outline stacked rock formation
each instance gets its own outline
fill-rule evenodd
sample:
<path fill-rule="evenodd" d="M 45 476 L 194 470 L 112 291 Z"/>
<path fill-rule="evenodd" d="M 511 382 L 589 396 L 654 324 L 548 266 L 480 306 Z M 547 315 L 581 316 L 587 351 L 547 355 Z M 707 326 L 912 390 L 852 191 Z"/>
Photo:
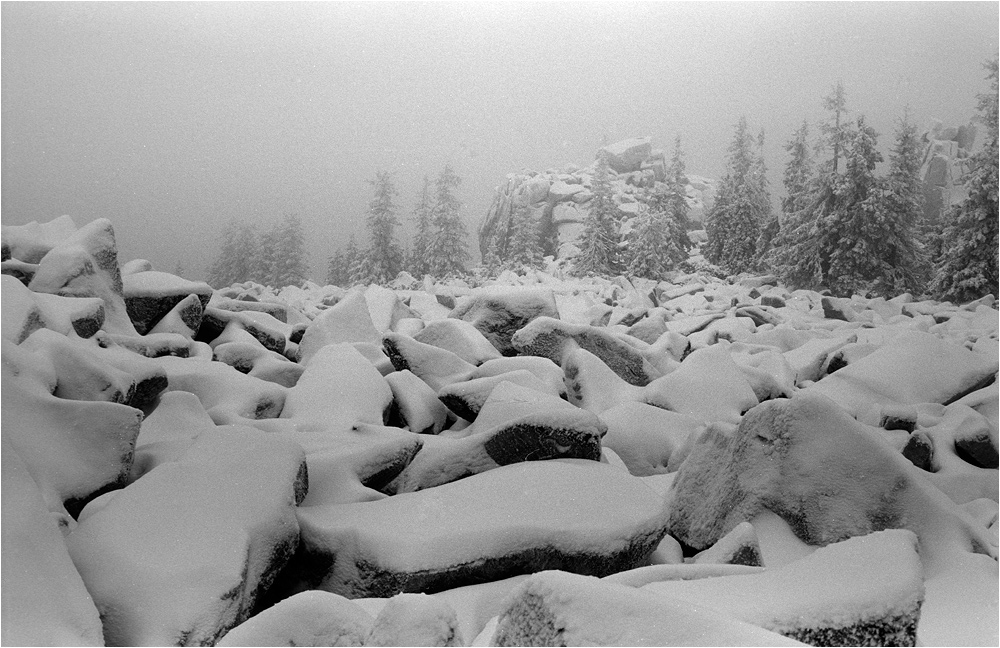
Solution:
<path fill-rule="evenodd" d="M 977 131 L 976 126 L 972 123 L 958 127 L 944 127 L 941 121 L 935 121 L 924 134 L 923 139 L 926 145 L 920 176 L 924 186 L 925 204 L 925 214 L 928 218 L 935 219 L 945 210 L 963 200 L 967 194 L 964 187 L 965 177 L 971 169 L 969 159 L 973 151 Z"/>
<path fill-rule="evenodd" d="M 527 171 L 508 175 L 505 183 L 497 187 L 494 200 L 479 229 L 479 246 L 484 257 L 492 247 L 503 258 L 512 234 L 511 224 L 519 209 L 527 207 L 533 219 L 540 223 L 545 254 L 565 259 L 575 254 L 592 197 L 591 184 L 596 162 L 584 168 L 572 164 L 559 169 L 549 169 L 542 173 Z M 662 149 L 653 149 L 651 137 L 624 140 L 601 149 L 607 157 L 611 182 L 621 218 L 619 225 L 624 232 L 630 230 L 628 221 L 638 213 L 638 196 L 642 191 L 655 189 L 657 185 L 665 181 L 668 162 Z M 688 174 L 687 198 L 690 209 L 689 218 L 699 223 L 714 202 L 715 180 Z"/>

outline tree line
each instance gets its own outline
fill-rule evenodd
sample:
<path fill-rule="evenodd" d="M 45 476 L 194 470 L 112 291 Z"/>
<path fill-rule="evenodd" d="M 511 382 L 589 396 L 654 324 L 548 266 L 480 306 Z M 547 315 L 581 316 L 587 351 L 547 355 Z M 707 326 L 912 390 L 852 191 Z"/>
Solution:
<path fill-rule="evenodd" d="M 884 161 L 877 147 L 879 136 L 861 114 L 850 119 L 845 89 L 839 82 L 822 102 L 828 113 L 814 141 L 805 120 L 784 147 L 789 156 L 783 175 L 784 196 L 778 213 L 773 213 L 764 160 L 764 132 L 752 136 L 745 118 L 740 118 L 726 156 L 726 170 L 705 221 L 707 241 L 701 250 L 711 269 L 720 274 L 775 273 L 789 289 L 808 288 L 847 296 L 855 293 L 888 297 L 907 292 L 962 302 L 990 293 L 998 295 L 998 166 L 997 60 L 986 65 L 993 92 L 979 96 L 978 108 L 986 133 L 983 149 L 969 159 L 971 170 L 964 181 L 968 197 L 939 215 L 926 216 L 920 171 L 924 146 L 907 114 L 898 120 L 885 174 L 876 175 L 876 165 Z M 568 269 L 575 276 L 631 276 L 662 280 L 674 269 L 692 270 L 684 157 L 678 137 L 663 181 L 638 191 L 636 217 L 624 213 L 615 202 L 607 157 L 599 152 L 591 177 L 591 200 L 576 254 Z M 374 194 L 366 213 L 367 245 L 359 246 L 353 236 L 329 258 L 327 282 L 338 286 L 391 282 L 404 269 L 416 278 L 429 274 L 439 278 L 464 275 L 469 254 L 456 191 L 462 181 L 448 164 L 433 183 L 426 177 L 411 214 L 415 235 L 408 251 L 397 240 L 399 197 L 392 175 L 380 170 L 370 182 Z M 293 214 L 258 237 L 247 224 L 231 223 L 223 233 L 223 246 L 209 273 L 209 283 L 218 287 L 249 280 L 278 287 L 301 284 L 308 276 L 301 223 Z M 506 232 L 496 231 L 484 250 L 480 275 L 495 276 L 505 270 L 519 272 L 542 267 L 545 237 L 538 214 L 527 206 L 516 207 Z"/>

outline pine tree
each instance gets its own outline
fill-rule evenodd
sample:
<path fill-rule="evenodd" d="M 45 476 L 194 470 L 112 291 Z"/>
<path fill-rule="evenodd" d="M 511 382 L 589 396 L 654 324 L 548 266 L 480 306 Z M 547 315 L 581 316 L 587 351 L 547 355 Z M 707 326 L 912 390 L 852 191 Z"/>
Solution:
<path fill-rule="evenodd" d="M 540 237 L 540 224 L 526 204 L 517 208 L 512 223 L 512 233 L 507 252 L 507 257 L 503 265 L 508 269 L 515 271 L 540 268 L 542 264 L 543 254 Z"/>
<path fill-rule="evenodd" d="M 343 252 L 339 248 L 329 260 L 328 264 L 327 285 L 342 286 L 346 284 L 345 260 Z"/>
<path fill-rule="evenodd" d="M 756 245 L 763 224 L 768 213 L 763 206 L 770 201 L 766 194 L 766 184 L 762 182 L 762 169 L 758 158 L 753 155 L 753 138 L 749 135 L 745 118 L 740 118 L 727 160 L 727 172 L 720 184 L 718 196 L 708 215 L 706 226 L 708 239 L 705 250 L 706 260 L 723 267 L 729 272 L 736 273 L 751 271 L 756 265 L 757 250 Z"/>
<path fill-rule="evenodd" d="M 357 246 L 353 234 L 349 237 L 344 253 L 343 260 L 343 267 L 342 284 L 337 284 L 345 287 L 354 285 L 361 282 L 363 271 L 363 255 Z"/>
<path fill-rule="evenodd" d="M 444 167 L 435 184 L 435 199 L 431 214 L 434 232 L 428 248 L 429 271 L 437 277 L 462 274 L 465 270 L 465 263 L 469 256 L 466 241 L 467 232 L 460 215 L 460 203 L 454 192 L 461 181 L 449 164 Z"/>
<path fill-rule="evenodd" d="M 255 259 L 259 256 L 257 238 L 252 227 L 244 223 L 238 223 L 232 220 L 224 229 L 222 235 L 223 243 L 219 255 L 211 265 L 208 275 L 208 281 L 213 287 L 220 288 L 255 279 Z"/>
<path fill-rule="evenodd" d="M 781 216 L 771 220 L 764 228 L 772 230 L 772 249 L 764 262 L 783 276 L 791 275 L 795 267 L 801 260 L 799 246 L 807 236 L 811 225 L 809 220 L 812 215 L 808 209 L 811 203 L 814 178 L 813 162 L 809 144 L 809 128 L 807 120 L 798 129 L 784 148 L 790 157 L 784 171 L 783 182 L 786 195 L 781 202 Z M 809 279 L 800 279 L 805 283 L 809 283 Z"/>
<path fill-rule="evenodd" d="M 374 196 L 369 205 L 367 223 L 370 239 L 369 252 L 366 256 L 364 283 L 385 284 L 395 278 L 402 268 L 402 251 L 395 239 L 395 228 L 399 223 L 396 214 L 394 199 L 398 194 L 391 176 L 388 172 L 378 171 L 374 180 L 367 181 L 374 187 Z"/>
<path fill-rule="evenodd" d="M 750 177 L 751 188 L 759 225 L 759 231 L 755 246 L 755 255 L 754 268 L 761 271 L 764 267 L 764 260 L 770 251 L 778 231 L 778 221 L 776 216 L 772 214 L 771 200 L 763 151 L 765 138 L 765 134 L 762 128 L 757 139 L 757 153 L 751 168 Z"/>
<path fill-rule="evenodd" d="M 271 285 L 276 288 L 301 285 L 308 277 L 307 253 L 305 249 L 304 234 L 300 218 L 296 215 L 290 214 L 285 217 L 281 223 L 276 226 L 274 239 L 275 245 L 274 265 Z"/>
<path fill-rule="evenodd" d="M 627 270 L 630 275 L 658 280 L 664 279 L 666 274 L 687 257 L 686 251 L 679 248 L 674 236 L 677 228 L 671 227 L 675 222 L 672 217 L 661 205 L 641 203 L 633 229 L 628 236 L 628 247 L 629 261 Z"/>
<path fill-rule="evenodd" d="M 277 278 L 279 267 L 279 254 L 280 224 L 271 227 L 260 235 L 258 248 L 259 252 L 253 265 L 253 281 L 264 285 L 277 286 Z"/>
<path fill-rule="evenodd" d="M 408 265 L 410 273 L 417 277 L 421 277 L 430 271 L 429 262 L 429 254 L 432 235 L 432 223 L 433 199 L 431 189 L 431 180 L 425 175 L 423 186 L 416 205 L 413 211 L 413 215 L 416 230 L 411 254 L 411 261 Z"/>
<path fill-rule="evenodd" d="M 671 237 L 675 247 L 686 254 L 691 249 L 691 242 L 687 233 L 690 228 L 689 209 L 686 194 L 686 188 L 689 181 L 686 175 L 686 170 L 682 152 L 680 136 L 675 137 L 675 146 L 672 158 L 666 172 L 666 209 L 670 218 Z"/>
<path fill-rule="evenodd" d="M 986 63 L 989 78 L 992 82 L 991 92 L 979 96 L 980 119 L 986 127 L 986 137 L 982 150 L 972 157 L 972 168 L 965 183 L 968 196 L 948 212 L 949 221 L 942 236 L 944 251 L 930 290 L 940 298 L 960 302 L 966 302 L 990 293 L 999 296 L 998 282 L 998 196 L 998 102 L 998 59 Z"/>
<path fill-rule="evenodd" d="M 618 236 L 615 218 L 616 206 L 614 202 L 606 154 L 602 150 L 598 156 L 591 188 L 593 194 L 588 211 L 580 244 L 580 251 L 573 261 L 573 273 L 579 276 L 592 275 L 613 275 L 619 271 L 618 250 Z"/>
<path fill-rule="evenodd" d="M 832 88 L 831 93 L 823 98 L 823 107 L 833 113 L 831 117 L 820 126 L 825 138 L 823 142 L 833 150 L 832 167 L 833 174 L 839 173 L 839 162 L 846 138 L 849 137 L 847 123 L 844 116 L 847 111 L 846 106 L 846 94 L 842 82 L 838 80 L 837 84 Z"/>

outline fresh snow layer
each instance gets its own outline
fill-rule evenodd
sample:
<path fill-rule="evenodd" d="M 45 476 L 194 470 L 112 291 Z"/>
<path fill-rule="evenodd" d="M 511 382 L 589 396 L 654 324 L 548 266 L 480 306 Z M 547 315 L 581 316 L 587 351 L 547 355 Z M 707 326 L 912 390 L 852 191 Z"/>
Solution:
<path fill-rule="evenodd" d="M 313 590 L 300 593 L 283 600 L 251 618 L 229 631 L 216 645 L 226 646 L 361 646 L 368 639 L 374 619 L 356 604 L 336 594 Z"/>

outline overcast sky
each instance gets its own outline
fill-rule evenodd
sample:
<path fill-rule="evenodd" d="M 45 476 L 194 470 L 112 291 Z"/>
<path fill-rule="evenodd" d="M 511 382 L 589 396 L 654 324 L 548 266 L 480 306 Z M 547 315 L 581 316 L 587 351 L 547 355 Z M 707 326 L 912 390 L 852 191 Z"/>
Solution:
<path fill-rule="evenodd" d="M 202 278 L 218 247 L 221 228 L 232 218 L 267 226 L 289 213 L 299 214 L 307 228 L 314 280 L 325 280 L 325 260 L 351 234 L 364 238 L 364 216 L 376 170 L 394 172 L 402 215 L 408 218 L 424 175 L 434 176 L 450 161 L 463 179 L 459 194 L 474 251 L 476 229 L 507 172 L 589 163 L 601 142 L 648 135 L 666 149 L 679 133 L 690 173 L 719 178 L 736 121 L 744 114 L 753 130 L 765 128 L 773 194 L 780 195 L 785 143 L 804 118 L 815 124 L 822 116 L 821 99 L 839 78 L 845 85 L 850 110 L 865 114 L 888 151 L 894 123 L 907 106 L 921 128 L 935 118 L 957 127 L 975 115 L 976 94 L 988 90 L 982 63 L 998 53 L 998 2 L 787 3 L 386 3 L 35 3 L 2 3 L 2 223 L 8 226 L 70 214 L 79 225 L 106 216 L 115 224 L 121 261 L 148 258 L 157 269 L 173 271 L 179 262 L 189 278 Z"/>

